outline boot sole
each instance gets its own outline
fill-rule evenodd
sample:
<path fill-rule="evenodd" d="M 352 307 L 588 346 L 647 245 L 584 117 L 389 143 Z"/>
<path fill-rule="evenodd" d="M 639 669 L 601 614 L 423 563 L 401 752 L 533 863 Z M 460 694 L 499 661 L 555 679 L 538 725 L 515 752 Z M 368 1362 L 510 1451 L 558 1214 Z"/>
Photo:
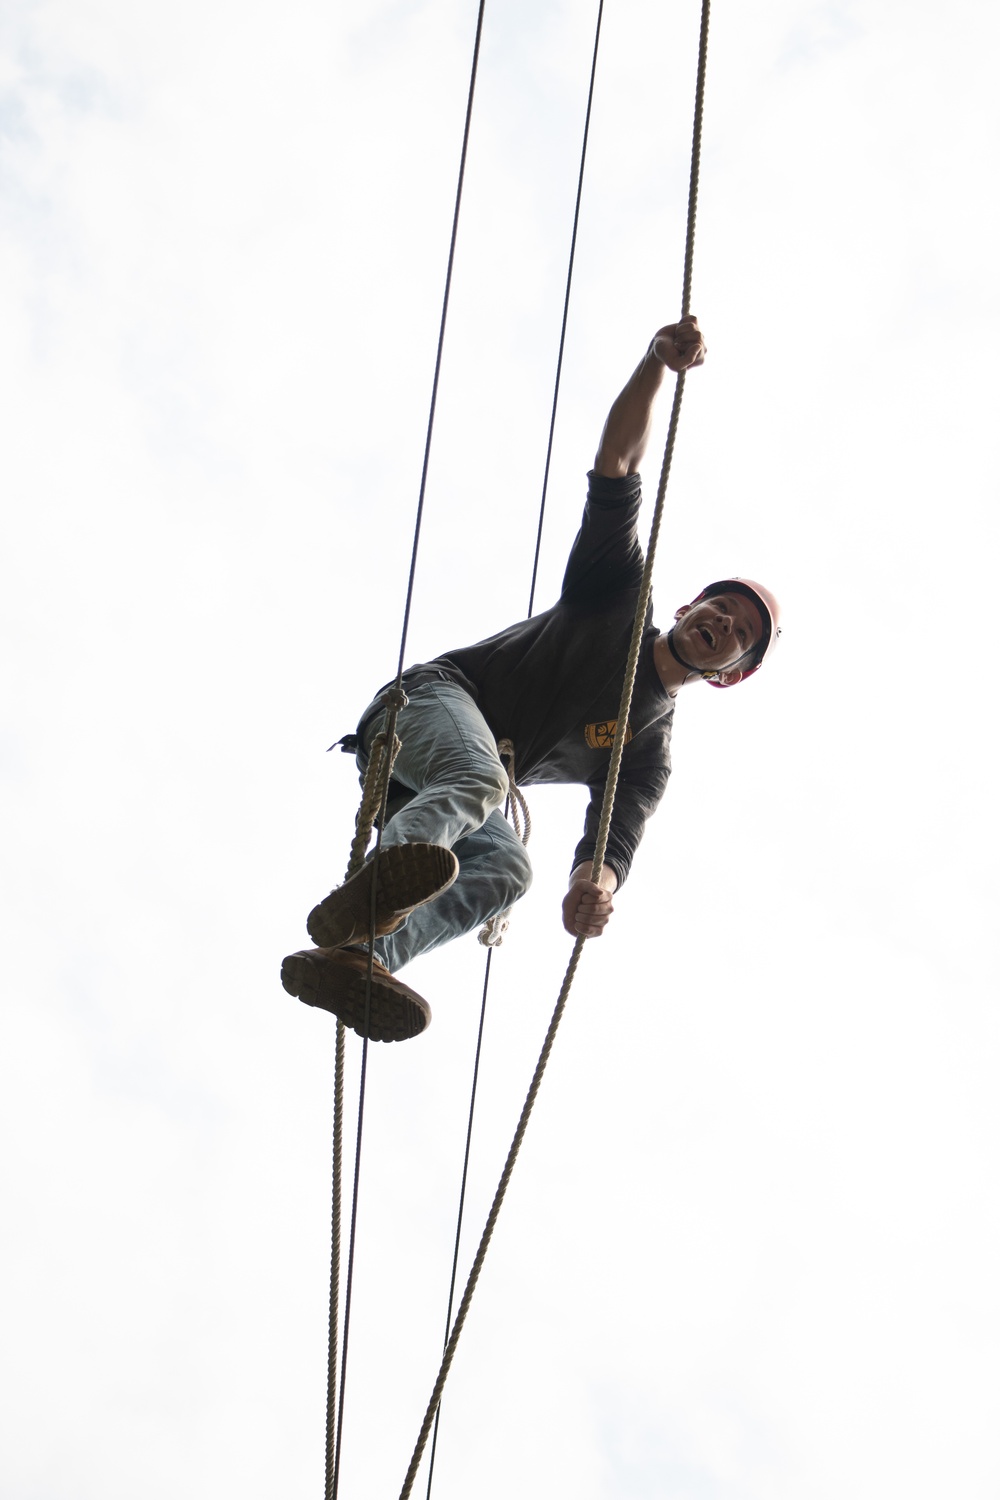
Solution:
<path fill-rule="evenodd" d="M 453 883 L 458 873 L 458 860 L 450 850 L 426 842 L 388 846 L 380 851 L 376 892 L 376 936 L 384 935 L 395 929 L 410 911 L 438 895 Z M 371 861 L 356 875 L 332 892 L 312 910 L 307 920 L 307 933 L 318 948 L 336 948 L 367 939 L 371 922 L 371 876 L 374 865 Z"/>
<path fill-rule="evenodd" d="M 347 1027 L 375 1042 L 389 1042 L 409 1039 L 421 1033 L 431 1022 L 430 1008 L 425 1001 L 397 981 L 388 981 L 373 972 L 367 1033 L 364 1025 L 367 983 L 365 974 L 337 969 L 335 982 L 331 983 L 321 964 L 306 954 L 293 954 L 283 960 L 280 979 L 286 992 L 309 1005 L 326 1010 L 337 1017 Z"/>

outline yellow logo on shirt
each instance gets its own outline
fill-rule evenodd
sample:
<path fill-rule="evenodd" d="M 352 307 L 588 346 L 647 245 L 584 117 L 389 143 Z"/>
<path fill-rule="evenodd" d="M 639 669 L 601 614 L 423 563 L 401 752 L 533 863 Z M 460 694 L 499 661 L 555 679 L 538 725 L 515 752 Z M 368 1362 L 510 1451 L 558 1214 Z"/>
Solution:
<path fill-rule="evenodd" d="M 611 749 L 617 728 L 618 720 L 608 720 L 586 725 L 585 730 L 585 737 L 587 745 L 591 748 L 600 750 Z M 627 723 L 626 727 L 624 743 L 628 744 L 633 737 L 631 725 Z"/>

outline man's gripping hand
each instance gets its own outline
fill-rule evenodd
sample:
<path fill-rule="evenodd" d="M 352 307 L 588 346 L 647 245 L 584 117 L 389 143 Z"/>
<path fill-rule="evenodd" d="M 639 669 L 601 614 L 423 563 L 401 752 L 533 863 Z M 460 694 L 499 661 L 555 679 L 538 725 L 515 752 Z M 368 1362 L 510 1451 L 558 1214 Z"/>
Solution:
<path fill-rule="evenodd" d="M 591 865 L 579 865 L 572 873 L 568 890 L 562 904 L 563 926 L 572 936 L 595 937 L 601 936 L 613 912 L 611 895 L 617 888 L 617 878 L 613 869 L 606 865 L 602 867 L 600 885 L 590 879 Z"/>
<path fill-rule="evenodd" d="M 661 328 L 654 336 L 650 346 L 650 352 L 671 370 L 677 373 L 703 364 L 707 351 L 696 317 L 690 315 L 677 323 Z"/>

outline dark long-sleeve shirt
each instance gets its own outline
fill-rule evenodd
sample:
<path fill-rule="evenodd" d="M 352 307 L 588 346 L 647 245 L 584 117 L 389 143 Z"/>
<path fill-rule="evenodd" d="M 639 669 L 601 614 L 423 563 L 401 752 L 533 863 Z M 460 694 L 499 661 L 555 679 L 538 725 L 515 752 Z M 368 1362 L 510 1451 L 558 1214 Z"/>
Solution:
<path fill-rule="evenodd" d="M 454 650 L 404 673 L 404 687 L 442 674 L 470 693 L 497 739 L 508 738 L 514 743 L 517 784 L 580 783 L 591 789 L 583 837 L 575 850 L 574 866 L 592 860 L 643 565 L 636 527 L 642 495 L 638 474 L 612 480 L 592 473 L 582 525 L 571 551 L 559 600 L 552 608 L 469 647 Z M 652 659 L 655 636 L 651 606 L 646 619 L 606 858 L 623 884 L 646 822 L 664 793 L 670 770 L 669 746 L 675 700 L 664 689 Z"/>

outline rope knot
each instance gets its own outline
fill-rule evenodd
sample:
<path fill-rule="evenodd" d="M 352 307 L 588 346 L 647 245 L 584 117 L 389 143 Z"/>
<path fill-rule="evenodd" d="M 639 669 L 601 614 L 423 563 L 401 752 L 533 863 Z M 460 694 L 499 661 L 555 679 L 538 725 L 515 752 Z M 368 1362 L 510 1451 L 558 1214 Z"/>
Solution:
<path fill-rule="evenodd" d="M 394 685 L 385 690 L 381 697 L 380 701 L 384 701 L 390 709 L 394 709 L 398 712 L 407 706 L 408 698 L 404 690 Z"/>

